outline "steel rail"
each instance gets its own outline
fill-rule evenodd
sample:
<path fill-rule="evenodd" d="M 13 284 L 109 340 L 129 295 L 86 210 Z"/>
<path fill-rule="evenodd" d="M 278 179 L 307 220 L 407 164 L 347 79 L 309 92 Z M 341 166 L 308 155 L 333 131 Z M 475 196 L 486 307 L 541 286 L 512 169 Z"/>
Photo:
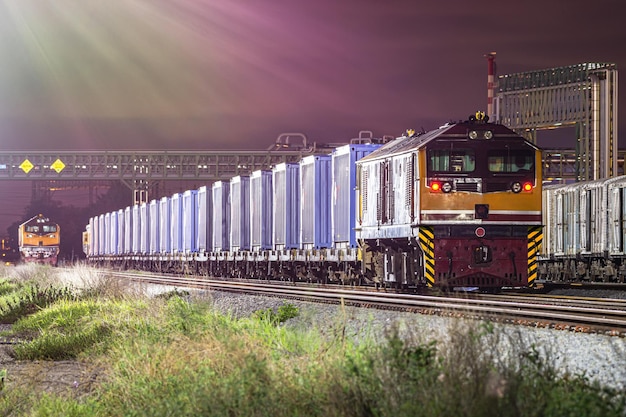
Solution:
<path fill-rule="evenodd" d="M 462 313 L 463 316 L 543 327 L 551 327 L 590 332 L 605 332 L 615 335 L 626 335 L 626 309 L 606 308 L 601 305 L 587 306 L 549 303 L 527 302 L 520 300 L 509 301 L 489 299 L 405 294 L 392 294 L 381 292 L 367 292 L 340 288 L 320 287 L 306 287 L 294 285 L 274 284 L 258 281 L 228 281 L 177 276 L 122 272 L 108 272 L 112 275 L 137 282 L 144 282 L 153 284 L 213 290 L 234 291 L 300 299 L 304 300 L 331 303 L 344 303 L 353 305 L 441 315 Z"/>

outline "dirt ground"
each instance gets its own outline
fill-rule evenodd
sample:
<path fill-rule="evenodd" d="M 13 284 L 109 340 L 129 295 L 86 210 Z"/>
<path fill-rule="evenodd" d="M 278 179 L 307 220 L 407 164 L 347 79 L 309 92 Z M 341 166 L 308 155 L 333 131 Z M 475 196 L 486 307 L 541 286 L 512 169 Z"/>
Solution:
<path fill-rule="evenodd" d="M 4 390 L 20 387 L 26 388 L 31 391 L 40 392 L 44 391 L 53 394 L 60 394 L 80 396 L 90 392 L 101 373 L 91 365 L 74 360 L 54 361 L 16 361 L 12 353 L 15 345 L 21 341 L 0 337 L 0 372 L 4 370 L 5 378 L 0 383 Z M 0 331 L 8 329 L 10 325 L 0 325 Z"/>

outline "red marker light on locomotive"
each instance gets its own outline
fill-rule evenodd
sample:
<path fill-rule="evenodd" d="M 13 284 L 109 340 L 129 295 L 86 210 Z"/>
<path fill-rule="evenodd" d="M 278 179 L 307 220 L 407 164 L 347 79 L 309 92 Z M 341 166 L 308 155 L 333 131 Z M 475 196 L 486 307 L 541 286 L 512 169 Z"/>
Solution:
<path fill-rule="evenodd" d="M 532 184 L 529 182 L 527 182 L 523 184 L 523 190 L 527 192 L 531 191 L 532 189 Z"/>
<path fill-rule="evenodd" d="M 441 183 L 437 182 L 433 182 L 432 184 L 431 182 L 431 190 L 437 192 L 441 190 Z"/>

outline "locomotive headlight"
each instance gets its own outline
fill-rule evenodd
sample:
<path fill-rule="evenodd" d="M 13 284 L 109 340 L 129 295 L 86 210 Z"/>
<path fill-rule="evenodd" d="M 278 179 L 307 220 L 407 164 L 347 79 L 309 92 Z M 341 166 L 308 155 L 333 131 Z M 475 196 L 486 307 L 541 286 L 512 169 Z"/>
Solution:
<path fill-rule="evenodd" d="M 511 191 L 514 191 L 512 192 L 517 193 L 521 192 L 522 188 L 522 185 L 519 183 L 521 182 L 514 182 L 511 186 Z"/>
<path fill-rule="evenodd" d="M 448 193 L 451 192 L 452 188 L 452 184 L 451 186 L 450 182 L 445 182 L 441 187 L 441 188 L 444 193 Z"/>
<path fill-rule="evenodd" d="M 470 131 L 468 135 L 470 139 L 477 139 L 478 135 L 477 131 L 473 130 L 471 131 Z"/>
<path fill-rule="evenodd" d="M 493 138 L 493 132 L 489 130 L 488 130 L 484 132 L 484 138 L 488 140 L 492 138 Z"/>

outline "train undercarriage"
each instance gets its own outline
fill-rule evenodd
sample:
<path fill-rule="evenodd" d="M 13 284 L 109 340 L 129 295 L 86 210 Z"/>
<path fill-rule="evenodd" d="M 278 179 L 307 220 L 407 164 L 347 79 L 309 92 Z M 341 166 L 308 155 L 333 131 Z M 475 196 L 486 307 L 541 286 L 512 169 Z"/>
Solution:
<path fill-rule="evenodd" d="M 374 240 L 364 240 L 360 242 L 361 248 L 253 251 L 159 255 L 145 255 L 93 257 L 89 260 L 103 266 L 181 274 L 196 274 L 212 277 L 307 282 L 323 284 L 366 285 L 389 288 L 408 289 L 430 287 L 449 289 L 457 287 L 477 287 L 484 289 L 528 286 L 528 241 L 527 234 L 484 239 L 462 237 L 439 230 L 425 229 L 424 234 L 414 238 Z"/>
<path fill-rule="evenodd" d="M 565 283 L 580 282 L 595 282 L 618 283 L 626 283 L 626 257 L 612 257 L 604 255 L 602 256 L 588 256 L 568 257 L 545 259 L 539 259 L 538 276 L 538 281 L 543 282 Z"/>

